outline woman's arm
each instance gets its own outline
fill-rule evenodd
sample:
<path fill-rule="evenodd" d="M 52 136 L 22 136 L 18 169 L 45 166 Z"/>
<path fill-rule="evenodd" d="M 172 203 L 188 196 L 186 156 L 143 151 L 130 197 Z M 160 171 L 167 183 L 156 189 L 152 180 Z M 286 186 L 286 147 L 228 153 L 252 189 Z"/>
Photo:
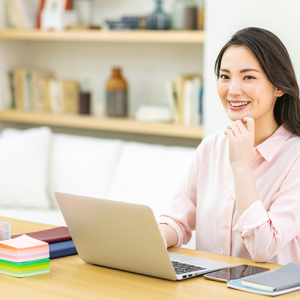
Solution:
<path fill-rule="evenodd" d="M 244 121 L 247 122 L 247 129 L 244 125 L 243 122 L 239 120 L 232 124 L 225 132 L 229 141 L 229 158 L 233 173 L 235 194 L 237 214 L 241 216 L 246 209 L 253 203 L 259 199 L 259 198 L 255 183 L 251 169 L 251 156 L 254 145 L 254 120 L 251 118 L 244 118 Z"/>
<path fill-rule="evenodd" d="M 300 157 L 298 157 L 280 187 L 280 190 L 271 198 L 271 205 L 267 211 L 260 200 L 255 202 L 242 214 L 233 230 L 240 234 L 253 260 L 259 262 L 264 262 L 269 260 L 276 255 L 282 250 L 285 249 L 285 253 L 281 253 L 287 260 L 292 258 L 299 260 L 300 256 L 299 247 L 299 239 L 296 240 L 295 237 L 299 237 L 300 231 Z M 286 248 L 287 244 L 290 244 L 289 248 Z"/>
<path fill-rule="evenodd" d="M 198 180 L 199 166 L 201 160 L 202 142 L 197 149 L 196 153 L 186 178 L 180 183 L 178 192 L 176 193 L 171 202 L 167 211 L 157 219 L 162 236 L 166 244 L 166 247 L 177 246 L 181 246 L 184 242 L 186 245 L 191 238 L 192 232 L 195 228 L 196 220 L 197 187 Z"/>
<path fill-rule="evenodd" d="M 289 173 L 280 187 L 280 190 L 272 198 L 270 207 L 267 211 L 258 195 L 251 169 L 251 155 L 254 143 L 254 123 L 253 119 L 245 118 L 247 122 L 247 129 L 241 121 L 237 121 L 226 130 L 229 141 L 229 149 L 230 161 L 233 172 L 237 214 L 239 218 L 237 225 L 232 230 L 240 234 L 251 257 L 254 261 L 261 262 L 268 261 L 273 257 L 297 236 L 300 232 L 300 218 L 298 217 L 300 212 L 300 161 L 299 156 L 294 163 Z M 287 255 L 300 255 L 300 253 L 290 253 Z M 298 251 L 295 249 L 288 249 L 289 252 Z"/>
<path fill-rule="evenodd" d="M 167 248 L 171 247 L 177 244 L 178 238 L 177 231 L 176 233 L 175 229 L 167 224 L 159 224 L 158 226 L 166 247 Z"/>

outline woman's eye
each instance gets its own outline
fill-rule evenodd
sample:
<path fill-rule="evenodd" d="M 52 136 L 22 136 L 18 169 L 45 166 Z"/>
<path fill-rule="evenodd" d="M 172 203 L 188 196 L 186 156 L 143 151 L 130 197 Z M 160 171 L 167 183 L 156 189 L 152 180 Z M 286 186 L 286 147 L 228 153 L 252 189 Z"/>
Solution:
<path fill-rule="evenodd" d="M 245 76 L 244 80 L 245 79 L 247 80 L 252 79 L 256 79 L 252 76 Z"/>
<path fill-rule="evenodd" d="M 223 79 L 228 79 L 230 78 L 226 75 L 220 75 L 220 78 Z"/>

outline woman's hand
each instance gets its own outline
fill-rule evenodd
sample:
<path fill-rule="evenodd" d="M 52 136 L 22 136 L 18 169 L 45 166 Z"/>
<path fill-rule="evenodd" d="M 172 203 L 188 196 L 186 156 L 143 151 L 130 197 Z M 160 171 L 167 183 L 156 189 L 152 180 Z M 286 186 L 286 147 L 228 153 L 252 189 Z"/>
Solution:
<path fill-rule="evenodd" d="M 254 146 L 254 131 L 255 127 L 254 123 L 254 119 L 249 117 L 244 117 L 243 121 L 239 120 L 228 126 L 226 130 L 224 131 L 228 138 L 229 142 L 229 157 L 231 166 L 233 170 L 238 169 L 250 168 L 250 164 L 252 151 Z"/>

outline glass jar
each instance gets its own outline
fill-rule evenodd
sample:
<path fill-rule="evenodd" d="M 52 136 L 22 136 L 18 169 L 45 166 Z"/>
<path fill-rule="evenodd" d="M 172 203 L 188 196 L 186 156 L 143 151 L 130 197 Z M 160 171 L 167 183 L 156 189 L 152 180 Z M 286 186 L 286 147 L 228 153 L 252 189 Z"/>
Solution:
<path fill-rule="evenodd" d="M 176 30 L 193 30 L 197 29 L 198 25 L 197 21 L 198 17 L 198 8 L 196 3 L 195 0 L 175 0 L 173 5 L 172 18 L 172 28 Z"/>
<path fill-rule="evenodd" d="M 94 25 L 95 19 L 95 0 L 76 0 L 74 3 L 75 9 L 77 14 L 78 24 L 83 25 Z"/>
<path fill-rule="evenodd" d="M 186 4 L 186 0 L 175 0 L 173 4 L 172 15 L 172 29 L 179 30 L 183 30 L 184 26 L 184 15 Z"/>
<path fill-rule="evenodd" d="M 91 94 L 90 81 L 87 79 L 86 79 L 82 82 L 79 95 L 79 114 L 88 115 L 91 113 L 91 108 L 90 110 L 91 104 Z"/>
<path fill-rule="evenodd" d="M 166 30 L 170 29 L 171 25 L 171 19 L 169 15 L 163 11 L 162 4 L 163 1 L 161 0 L 156 0 L 156 7 L 155 11 L 151 14 L 147 16 L 147 29 L 152 30 Z"/>

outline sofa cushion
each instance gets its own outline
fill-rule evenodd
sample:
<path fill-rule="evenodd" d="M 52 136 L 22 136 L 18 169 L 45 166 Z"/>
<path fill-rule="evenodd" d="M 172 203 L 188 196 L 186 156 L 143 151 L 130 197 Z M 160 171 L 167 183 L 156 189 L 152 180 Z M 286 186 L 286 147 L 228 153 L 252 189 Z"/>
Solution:
<path fill-rule="evenodd" d="M 52 209 L 22 208 L 15 208 L 12 207 L 8 208 L 1 208 L 1 217 L 5 217 L 34 222 L 51 225 L 58 226 L 66 226 L 66 223 L 60 210 L 56 209 Z"/>
<path fill-rule="evenodd" d="M 120 159 L 109 189 L 108 195 L 108 199 L 148 205 L 152 208 L 156 218 L 166 210 L 172 198 L 177 191 L 180 182 L 187 172 L 196 150 L 195 148 L 173 147 L 157 145 L 153 145 L 133 142 L 127 142 L 124 146 Z"/>
<path fill-rule="evenodd" d="M 121 152 L 124 142 L 120 140 L 116 140 L 104 139 L 63 134 L 54 134 L 51 158 L 51 162 L 49 184 L 49 191 L 53 207 L 59 208 L 54 193 L 58 191 L 94 197 L 106 198 L 108 186 L 110 182 Z"/>
<path fill-rule="evenodd" d="M 51 130 L 47 127 L 41 127 L 26 130 L 4 129 L 0 137 L 0 206 L 26 207 L 45 208 L 50 207 L 50 203 L 47 190 L 48 178 L 49 154 L 52 136 Z"/>

